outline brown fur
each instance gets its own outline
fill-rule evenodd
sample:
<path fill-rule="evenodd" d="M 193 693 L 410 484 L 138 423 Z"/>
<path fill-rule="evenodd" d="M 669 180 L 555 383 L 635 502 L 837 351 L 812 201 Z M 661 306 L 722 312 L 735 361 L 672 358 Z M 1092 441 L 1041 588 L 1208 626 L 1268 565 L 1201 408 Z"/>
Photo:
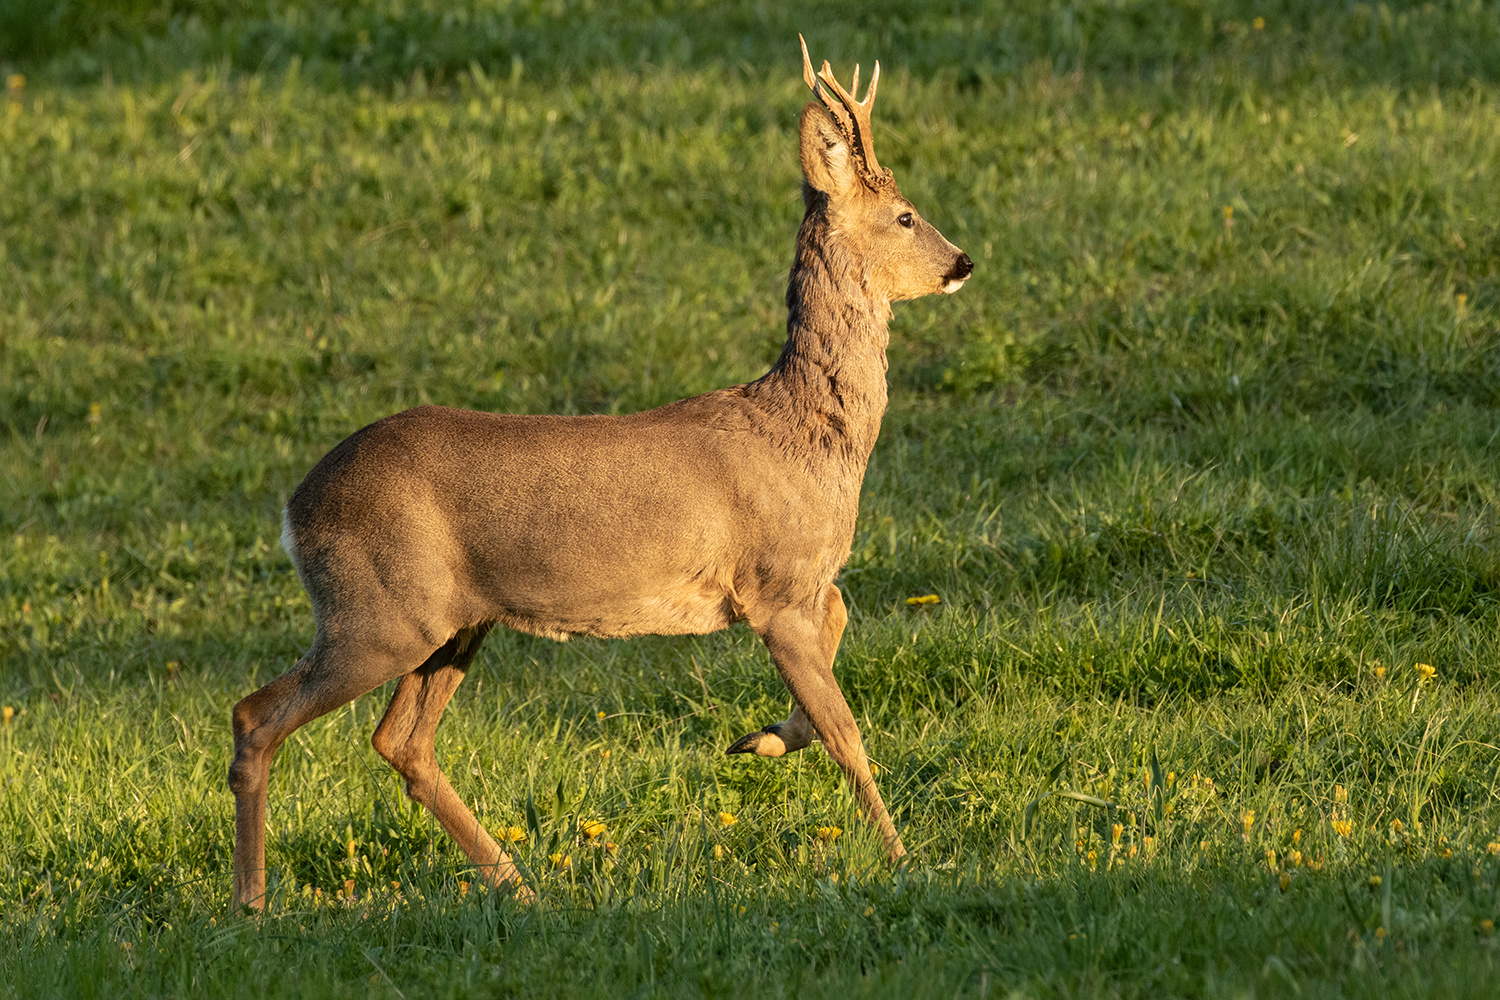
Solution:
<path fill-rule="evenodd" d="M 317 629 L 311 649 L 290 671 L 236 704 L 230 786 L 236 797 L 235 901 L 258 909 L 264 902 L 264 824 L 270 759 L 281 742 L 299 726 L 392 679 L 401 681 L 372 742 L 490 881 L 519 886 L 520 874 L 438 771 L 433 737 L 441 714 L 488 629 L 497 624 L 548 637 L 707 633 L 743 620 L 763 638 L 796 703 L 790 719 L 740 739 L 729 751 L 775 756 L 806 746 L 816 733 L 844 771 L 895 860 L 905 853 L 870 774 L 856 724 L 830 669 L 847 618 L 834 578 L 849 555 L 864 472 L 885 408 L 889 302 L 957 288 L 972 270 L 970 260 L 919 217 L 888 178 L 872 185 L 873 148 L 851 144 L 846 126 L 812 102 L 802 113 L 800 132 L 806 208 L 789 280 L 787 342 L 777 365 L 759 380 L 628 416 L 508 416 L 429 406 L 396 414 L 357 431 L 321 460 L 287 502 L 283 539 L 311 598 Z"/>

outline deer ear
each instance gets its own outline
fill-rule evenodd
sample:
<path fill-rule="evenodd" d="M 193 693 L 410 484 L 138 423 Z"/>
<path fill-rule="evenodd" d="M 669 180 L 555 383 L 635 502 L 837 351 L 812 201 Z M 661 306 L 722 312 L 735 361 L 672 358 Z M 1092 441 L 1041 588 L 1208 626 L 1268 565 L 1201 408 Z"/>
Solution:
<path fill-rule="evenodd" d="M 824 109 L 814 102 L 809 102 L 802 112 L 800 124 L 800 158 L 805 180 L 815 189 L 833 198 L 840 198 L 853 192 L 859 183 L 850 148 L 841 132 Z"/>

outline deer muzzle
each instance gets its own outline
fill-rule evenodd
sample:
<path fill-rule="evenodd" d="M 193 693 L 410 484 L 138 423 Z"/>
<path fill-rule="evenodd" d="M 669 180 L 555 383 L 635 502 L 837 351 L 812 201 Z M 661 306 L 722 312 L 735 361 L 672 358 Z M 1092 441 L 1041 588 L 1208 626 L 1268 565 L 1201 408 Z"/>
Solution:
<path fill-rule="evenodd" d="M 950 270 L 944 277 L 943 292 L 950 295 L 960 289 L 973 272 L 973 263 L 970 257 L 965 253 L 961 253 Z"/>

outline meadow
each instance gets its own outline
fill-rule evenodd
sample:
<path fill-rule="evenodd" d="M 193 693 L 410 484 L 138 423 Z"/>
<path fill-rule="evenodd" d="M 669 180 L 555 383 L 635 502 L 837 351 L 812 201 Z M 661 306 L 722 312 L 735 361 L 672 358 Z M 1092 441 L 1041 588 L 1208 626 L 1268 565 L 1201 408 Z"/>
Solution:
<path fill-rule="evenodd" d="M 1201 0 L 900 3 L 509 2 L 14 1 L 0 12 L 0 790 L 0 997 L 360 996 L 1475 997 L 1500 992 L 1500 164 L 1500 4 Z M 486 891 L 368 743 L 388 691 L 365 696 L 289 738 L 271 771 L 268 914 L 245 921 L 229 911 L 233 802 L 225 787 L 233 703 L 289 666 L 311 640 L 311 610 L 277 538 L 284 499 L 322 454 L 367 421 L 427 401 L 504 412 L 623 413 L 760 376 L 778 356 L 799 194 L 797 30 L 840 71 L 882 60 L 876 144 L 906 194 L 977 266 L 960 294 L 896 306 L 890 353 L 891 406 L 869 470 L 853 555 L 839 582 L 851 614 L 836 668 L 913 859 L 893 872 L 818 745 L 781 761 L 722 756 L 735 737 L 785 715 L 788 700 L 758 639 L 742 627 L 703 637 L 567 642 L 493 632 L 438 730 L 439 762 L 540 889 L 533 905 Z"/>

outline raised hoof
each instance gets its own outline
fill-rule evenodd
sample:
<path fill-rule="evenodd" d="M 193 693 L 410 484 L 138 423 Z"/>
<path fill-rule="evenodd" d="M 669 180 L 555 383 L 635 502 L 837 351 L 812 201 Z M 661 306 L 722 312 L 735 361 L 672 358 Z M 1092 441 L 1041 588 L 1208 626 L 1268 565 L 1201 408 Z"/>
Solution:
<path fill-rule="evenodd" d="M 726 755 L 745 753 L 752 753 L 759 756 L 778 757 L 787 753 L 787 746 L 778 732 L 779 724 L 747 735 L 739 739 L 726 750 Z"/>

